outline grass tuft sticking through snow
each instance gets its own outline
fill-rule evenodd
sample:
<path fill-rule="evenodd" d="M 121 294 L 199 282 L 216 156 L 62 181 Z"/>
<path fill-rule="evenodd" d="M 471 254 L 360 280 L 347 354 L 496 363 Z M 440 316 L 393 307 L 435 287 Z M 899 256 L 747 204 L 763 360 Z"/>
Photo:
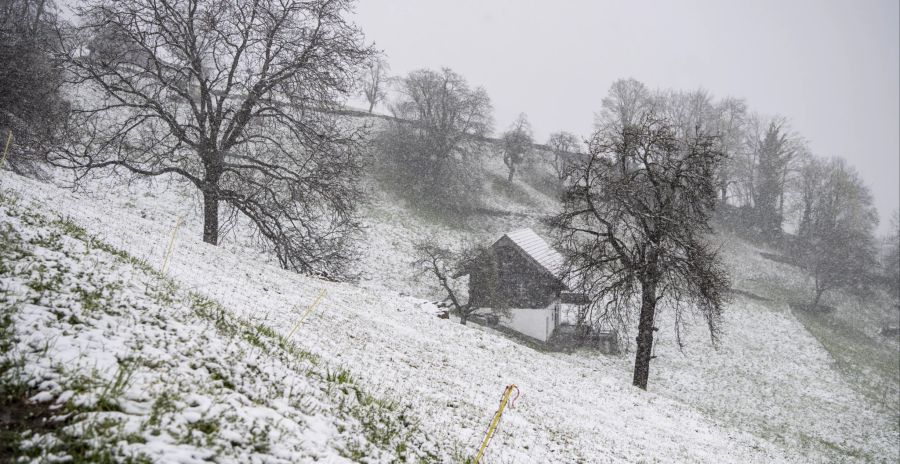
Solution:
<path fill-rule="evenodd" d="M 900 416 L 900 404 L 897 400 L 900 395 L 900 354 L 884 342 L 878 343 L 862 331 L 828 313 L 813 313 L 806 311 L 792 309 L 792 313 L 823 346 L 834 360 L 838 370 L 859 393 L 869 398 L 872 403 L 878 405 L 895 417 Z"/>
<path fill-rule="evenodd" d="M 0 459 L 65 460 L 72 462 L 150 462 L 161 447 L 167 450 L 160 456 L 236 460 L 267 456 L 264 460 L 285 461 L 327 457 L 329 453 L 366 462 L 436 462 L 433 446 L 420 436 L 416 420 L 406 406 L 370 395 L 345 368 L 332 369 L 267 326 L 239 320 L 216 301 L 197 292 L 183 292 L 177 284 L 143 262 L 95 238 L 66 218 L 50 219 L 22 205 L 16 197 L 0 194 L 0 280 L 0 410 L 14 412 L 0 416 Z M 120 339 L 105 367 L 89 366 L 101 353 L 90 351 L 98 334 Z M 177 371 L 172 355 L 189 362 L 190 372 Z M 292 448 L 284 443 L 285 437 L 295 438 Z"/>

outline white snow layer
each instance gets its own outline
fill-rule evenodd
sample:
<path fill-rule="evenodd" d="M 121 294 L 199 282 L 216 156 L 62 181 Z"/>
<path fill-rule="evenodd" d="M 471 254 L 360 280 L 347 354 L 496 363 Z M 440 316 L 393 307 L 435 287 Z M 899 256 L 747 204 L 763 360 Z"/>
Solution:
<path fill-rule="evenodd" d="M 459 446 L 466 455 L 474 454 L 506 384 L 515 383 L 523 394 L 505 414 L 485 458 L 489 463 L 654 462 L 820 462 L 834 459 L 823 442 L 858 450 L 862 460 L 893 462 L 897 453 L 897 421 L 870 405 L 841 379 L 825 351 L 786 310 L 774 310 L 741 298 L 728 307 L 723 348 L 714 352 L 698 330 L 683 355 L 663 329 L 652 368 L 649 393 L 630 386 L 630 359 L 587 353 L 566 354 L 538 352 L 477 326 L 466 326 L 434 317 L 435 308 L 428 302 L 369 284 L 367 288 L 304 277 L 264 262 L 256 251 L 238 246 L 213 247 L 201 242 L 199 220 L 191 204 L 173 202 L 173 195 L 150 193 L 91 198 L 5 173 L 0 174 L 3 188 L 10 188 L 45 214 L 67 217 L 103 240 L 156 267 L 160 264 L 177 214 L 190 214 L 179 233 L 167 275 L 183 288 L 216 300 L 237 318 L 287 334 L 299 316 L 324 288 L 327 296 L 290 340 L 328 365 L 344 367 L 373 396 L 398 400 L 419 424 L 423 451 L 437 446 L 440 461 L 456 460 Z M 222 442 L 248 436 L 260 420 L 279 425 L 266 452 L 251 454 L 257 462 L 336 460 L 347 434 L 341 435 L 340 419 L 327 412 L 286 417 L 279 406 L 309 388 L 309 383 L 276 360 L 257 353 L 254 359 L 227 356 L 236 348 L 232 341 L 200 336 L 196 322 L 178 322 L 178 306 L 149 308 L 148 312 L 166 312 L 165 323 L 156 328 L 145 316 L 126 312 L 97 321 L 95 330 L 76 332 L 67 337 L 47 327 L 32 335 L 57 340 L 44 365 L 35 363 L 33 375 L 42 375 L 53 365 L 70 365 L 74 372 L 87 369 L 111 370 L 136 347 L 127 336 L 139 330 L 144 346 L 139 356 L 156 357 L 168 366 L 143 375 L 178 377 L 191 392 L 173 421 L 191 422 L 210 414 L 230 414 L 236 419 L 212 440 Z M 252 385 L 263 409 L 241 396 L 211 396 L 205 393 L 209 386 L 191 375 L 191 363 L 212 364 L 229 371 L 233 382 Z M 206 446 L 186 447 L 149 440 L 145 446 L 157 460 L 191 462 L 209 456 Z M 371 240 L 366 260 L 400 268 L 407 260 L 385 252 L 391 245 Z M 21 324 L 40 327 L 54 318 L 45 306 L 23 306 Z M 137 381 L 132 387 L 137 411 L 160 394 L 159 387 Z M 134 275 L 122 275 L 121 280 L 133 290 L 142 285 Z M 378 226 L 392 231 L 390 217 Z"/>

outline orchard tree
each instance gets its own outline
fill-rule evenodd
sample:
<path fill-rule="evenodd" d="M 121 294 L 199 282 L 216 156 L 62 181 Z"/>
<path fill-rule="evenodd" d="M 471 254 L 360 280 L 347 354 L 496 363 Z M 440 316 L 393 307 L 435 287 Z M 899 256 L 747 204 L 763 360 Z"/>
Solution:
<path fill-rule="evenodd" d="M 746 144 L 747 106 L 744 100 L 733 98 L 726 98 L 714 104 L 712 127 L 716 135 L 719 146 L 726 158 L 716 174 L 716 181 L 720 194 L 719 202 L 725 205 L 729 200 L 731 187 L 737 183 L 737 167 L 741 158 L 745 156 Z"/>
<path fill-rule="evenodd" d="M 888 288 L 900 308 L 900 213 L 895 209 L 891 217 L 889 233 L 885 240 L 885 247 L 883 251 L 883 266 L 886 284 Z"/>
<path fill-rule="evenodd" d="M 546 144 L 554 155 L 552 166 L 559 180 L 564 180 L 570 175 L 574 162 L 573 157 L 580 153 L 582 144 L 580 139 L 572 133 L 564 131 L 560 131 L 551 134 Z"/>
<path fill-rule="evenodd" d="M 776 239 L 781 236 L 784 217 L 785 191 L 786 184 L 792 167 L 792 163 L 798 153 L 798 141 L 794 135 L 790 133 L 787 121 L 782 118 L 775 118 L 769 122 L 763 137 L 756 146 L 757 155 L 755 195 L 753 199 L 757 227 L 764 238 L 771 239 Z"/>
<path fill-rule="evenodd" d="M 633 385 L 647 389 L 657 312 L 661 306 L 674 310 L 676 338 L 680 344 L 686 311 L 696 311 L 705 319 L 714 345 L 718 343 L 721 313 L 729 286 L 729 278 L 717 254 L 703 236 L 711 232 L 709 221 L 717 196 L 714 174 L 724 159 L 715 148 L 715 138 L 698 133 L 688 138 L 681 138 L 667 121 L 645 112 L 638 120 L 619 129 L 612 125 L 597 131 L 589 142 L 589 159 L 575 170 L 564 195 L 563 212 L 550 220 L 558 242 L 568 259 L 568 272 L 579 281 L 580 290 L 590 297 L 593 312 L 611 323 L 630 321 L 633 308 L 639 305 Z"/>
<path fill-rule="evenodd" d="M 378 103 L 384 101 L 387 95 L 388 84 L 390 83 L 390 79 L 389 75 L 390 67 L 386 60 L 381 56 L 369 63 L 365 69 L 361 77 L 362 92 L 369 104 L 368 111 L 371 114 Z"/>
<path fill-rule="evenodd" d="M 521 112 L 517 118 L 506 132 L 501 136 L 501 150 L 503 161 L 508 170 L 508 182 L 512 183 L 517 167 L 523 163 L 532 147 L 533 141 L 533 132 L 525 114 Z"/>
<path fill-rule="evenodd" d="M 412 264 L 414 268 L 433 279 L 438 283 L 452 311 L 460 317 L 460 323 L 465 326 L 470 316 L 480 308 L 471 304 L 471 294 L 465 302 L 462 298 L 463 291 L 462 283 L 459 278 L 478 269 L 480 277 L 486 280 L 485 290 L 492 291 L 496 289 L 497 269 L 496 262 L 490 249 L 482 246 L 469 246 L 458 252 L 454 252 L 432 240 L 427 240 L 414 243 L 415 260 Z M 496 306 L 496 295 L 492 294 L 482 295 L 482 299 Z M 501 312 L 501 308 L 493 308 Z"/>
<path fill-rule="evenodd" d="M 712 96 L 706 91 L 702 89 L 692 91 L 684 91 L 670 90 L 658 92 L 653 96 L 653 108 L 657 115 L 666 119 L 680 137 L 688 137 L 700 130 L 715 136 L 715 112 Z"/>
<path fill-rule="evenodd" d="M 755 113 L 749 113 L 743 126 L 743 142 L 738 150 L 733 152 L 730 159 L 734 190 L 734 197 L 738 205 L 752 210 L 757 193 L 758 177 L 759 154 L 767 123 L 763 117 Z M 755 222 L 755 218 L 748 218 L 750 223 Z"/>
<path fill-rule="evenodd" d="M 747 115 L 746 105 L 742 99 L 726 98 L 717 102 L 712 95 L 702 89 L 691 91 L 659 91 L 654 97 L 654 108 L 662 113 L 667 119 L 673 123 L 680 137 L 689 137 L 699 130 L 715 137 L 716 149 L 724 154 L 725 160 L 716 173 L 716 179 L 720 203 L 726 203 L 728 199 L 728 190 L 734 182 L 734 166 L 746 144 L 746 137 L 744 131 Z"/>
<path fill-rule="evenodd" d="M 459 206 L 470 194 L 478 189 L 475 154 L 492 128 L 491 103 L 486 91 L 482 87 L 471 88 L 463 77 L 448 68 L 437 71 L 424 69 L 412 72 L 398 81 L 398 99 L 391 107 L 394 117 L 376 139 L 380 160 L 381 176 L 390 180 L 395 189 L 414 201 L 432 207 Z"/>
<path fill-rule="evenodd" d="M 466 157 L 471 155 L 474 149 L 472 143 L 488 135 L 492 127 L 491 102 L 483 87 L 471 88 L 463 77 L 448 68 L 444 68 L 440 71 L 424 70 L 413 71 L 401 81 L 400 98 L 394 106 L 395 115 L 405 120 L 413 122 L 413 126 L 420 130 L 424 147 L 429 149 L 429 156 L 435 159 L 446 159 L 456 155 Z"/>
<path fill-rule="evenodd" d="M 175 176 L 192 184 L 203 197 L 203 240 L 213 245 L 219 243 L 221 205 L 249 219 L 284 267 L 306 272 L 341 273 L 351 258 L 347 242 L 358 228 L 353 209 L 360 194 L 356 182 L 360 169 L 357 155 L 362 132 L 332 115 L 342 99 L 350 93 L 357 73 L 374 55 L 359 29 L 345 19 L 353 3 L 349 0 L 238 0 L 226 2 L 211 0 L 85 0 L 77 10 L 80 22 L 76 37 L 62 43 L 69 83 L 82 90 L 72 113 L 78 130 L 71 145 L 52 161 L 56 164 L 85 173 L 108 168 L 142 177 Z M 120 39 L 96 53 L 86 53 L 82 44 L 111 35 Z"/>
<path fill-rule="evenodd" d="M 799 242 L 808 241 L 811 236 L 815 211 L 820 205 L 820 198 L 829 168 L 828 164 L 825 160 L 812 156 L 805 158 L 799 170 L 798 179 L 796 186 L 796 197 L 798 216 L 797 238 Z"/>
<path fill-rule="evenodd" d="M 633 125 L 653 107 L 653 100 L 650 92 L 644 84 L 632 78 L 616 80 L 610 87 L 607 97 L 603 98 L 601 111 L 595 114 L 595 128 L 600 129 L 605 127 L 613 130 L 617 129 L 621 130 L 627 125 Z"/>
<path fill-rule="evenodd" d="M 797 253 L 802 266 L 811 274 L 814 285 L 813 297 L 809 309 L 816 309 L 827 291 L 842 288 L 854 290 L 865 289 L 877 265 L 874 232 L 878 219 L 871 194 L 858 175 L 844 160 L 837 158 L 824 162 L 815 160 L 804 169 L 805 203 L 799 226 Z"/>

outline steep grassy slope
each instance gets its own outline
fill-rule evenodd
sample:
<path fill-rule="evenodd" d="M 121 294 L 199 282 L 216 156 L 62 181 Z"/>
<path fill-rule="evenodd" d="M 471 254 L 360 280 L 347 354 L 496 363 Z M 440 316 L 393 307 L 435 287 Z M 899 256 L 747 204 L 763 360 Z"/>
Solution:
<path fill-rule="evenodd" d="M 727 307 L 724 342 L 719 350 L 712 349 L 703 330 L 689 330 L 685 349 L 676 347 L 670 317 L 665 314 L 653 368 L 653 390 L 674 400 L 686 402 L 725 424 L 733 425 L 780 444 L 791 453 L 800 453 L 816 461 L 833 460 L 888 461 L 900 451 L 900 351 L 897 338 L 887 339 L 877 333 L 881 325 L 898 317 L 888 302 L 876 294 L 862 302 L 835 291 L 828 302 L 839 309 L 831 315 L 791 311 L 790 303 L 806 300 L 811 285 L 801 270 L 762 257 L 774 251 L 756 247 L 733 235 L 723 234 L 713 239 L 720 241 L 737 291 L 734 302 Z M 379 270 L 378 281 L 420 296 L 436 296 L 440 293 L 412 276 L 401 277 L 410 250 L 398 245 L 419 237 L 436 236 L 446 243 L 473 242 L 489 243 L 507 231 L 526 226 L 543 229 L 536 216 L 491 217 L 487 215 L 473 216 L 450 226 L 439 220 L 414 215 L 402 208 L 383 200 L 379 206 L 390 213 L 369 216 L 373 229 L 391 237 L 390 246 L 373 247 L 369 253 L 370 268 Z M 495 192 L 492 200 L 500 210 L 523 211 L 529 206 Z M 627 382 L 632 359 L 612 359 L 620 382 Z M 519 180 L 515 185 L 527 190 L 536 203 L 552 204 L 553 199 Z M 588 365 L 596 365 L 596 354 L 575 355 Z M 495 177 L 501 168 L 493 165 L 486 177 Z M 550 206 L 538 211 L 553 211 Z"/>
<path fill-rule="evenodd" d="M 371 396 L 346 369 L 328 364 L 281 337 L 272 327 L 239 319 L 221 304 L 199 293 L 187 291 L 140 260 L 93 237 L 69 220 L 51 218 L 7 191 L 0 198 L 0 341 L 4 347 L 0 362 L 0 461 L 24 456 L 36 462 L 72 461 L 77 462 L 350 462 L 366 457 L 367 462 L 432 461 L 440 459 L 437 448 L 418 432 L 411 415 L 390 398 Z"/>
<path fill-rule="evenodd" d="M 860 391 L 857 384 L 883 378 L 874 372 L 853 376 L 842 370 L 834 354 L 815 331 L 809 330 L 807 318 L 818 316 L 792 312 L 788 303 L 806 296 L 808 289 L 799 270 L 763 258 L 759 249 L 731 236 L 723 236 L 723 253 L 739 293 L 728 307 L 722 347 L 717 351 L 709 349 L 700 328 L 693 330 L 683 354 L 678 352 L 671 340 L 661 345 L 658 354 L 659 389 L 663 394 L 675 396 L 726 422 L 740 427 L 818 461 L 890 462 L 900 449 L 900 430 L 895 412 Z M 891 341 L 881 340 L 881 353 L 894 359 L 894 366 L 887 378 L 893 378 L 891 393 L 897 398 L 899 364 Z M 883 360 L 858 358 L 853 361 L 857 370 L 863 371 Z M 846 349 L 872 345 L 873 340 L 864 337 L 851 339 Z M 838 304 L 838 312 L 851 309 Z"/>
<path fill-rule="evenodd" d="M 711 348 L 701 322 L 686 334 L 687 346 L 681 351 L 675 343 L 671 315 L 663 314 L 652 374 L 651 390 L 696 408 L 715 420 L 776 442 L 787 451 L 809 457 L 813 461 L 838 461 L 889 462 L 900 450 L 900 432 L 897 409 L 900 405 L 900 360 L 896 341 L 878 336 L 877 324 L 892 317 L 887 303 L 874 297 L 864 304 L 837 292 L 828 302 L 839 308 L 835 314 L 794 313 L 788 303 L 805 300 L 810 285 L 801 270 L 763 258 L 762 252 L 773 253 L 728 234 L 716 237 L 723 245 L 723 252 L 738 292 L 726 311 L 724 336 L 720 350 Z M 437 236 L 447 243 L 470 241 L 492 242 L 504 232 L 526 226 L 542 228 L 536 218 L 522 217 L 497 218 L 487 216 L 473 217 L 454 228 L 426 217 L 415 217 L 402 208 L 385 204 L 381 207 L 394 212 L 374 218 L 375 230 L 390 230 L 393 244 L 401 244 L 419 236 Z M 379 280 L 419 296 L 434 297 L 440 293 L 410 276 L 397 278 L 408 272 L 408 251 L 400 247 L 379 246 L 369 250 L 371 266 L 388 277 Z M 595 353 L 581 353 L 569 359 L 593 367 L 600 364 L 621 382 L 628 384 L 632 360 L 629 356 L 598 361 Z M 403 225 L 391 223 L 397 218 L 403 218 Z"/>
<path fill-rule="evenodd" d="M 523 394 L 506 416 L 489 452 L 490 462 L 624 462 L 668 460 L 702 462 L 776 462 L 788 460 L 783 450 L 731 426 L 717 424 L 685 403 L 652 393 L 638 392 L 622 380 L 624 371 L 617 366 L 619 361 L 593 357 L 591 363 L 575 362 L 567 355 L 539 353 L 485 331 L 434 318 L 431 305 L 387 291 L 367 291 L 351 285 L 328 283 L 306 278 L 254 260 L 253 254 L 242 254 L 204 245 L 194 238 L 198 231 L 190 220 L 180 235 L 168 275 L 178 286 L 203 298 L 219 302 L 237 319 L 251 327 L 265 327 L 285 336 L 301 311 L 323 287 L 328 296 L 291 342 L 326 366 L 351 372 L 362 389 L 374 398 L 397 399 L 399 411 L 405 410 L 420 429 L 408 450 L 429 450 L 428 443 L 434 443 L 440 463 L 460 459 L 475 449 L 505 384 L 517 383 Z M 141 212 L 113 206 L 3 173 L 3 184 L 47 216 L 62 215 L 103 241 L 149 263 L 160 264 L 171 226 L 141 218 Z M 278 377 L 285 370 L 272 366 L 268 371 L 274 378 L 255 380 L 259 374 L 238 370 L 223 375 L 232 385 L 257 384 L 261 390 L 256 400 L 273 408 L 288 379 Z M 218 411 L 226 397 L 206 396 L 193 406 Z M 201 378 L 186 377 L 185 382 L 202 393 L 211 379 L 209 372 Z M 153 347 L 152 339 L 172 340 L 173 335 L 151 333 L 141 346 Z M 204 425 L 213 446 L 227 439 Z M 185 334 L 183 338 L 197 341 L 187 346 L 209 346 L 207 339 Z M 88 346 L 98 335 L 75 335 L 74 339 Z M 35 317 L 53 317 L 49 307 L 35 308 Z M 142 399 L 154 392 L 142 386 L 132 393 Z M 105 379 L 116 379 L 114 364 L 108 361 Z M 82 359 L 115 359 L 95 351 Z M 159 356 L 172 356 L 165 345 L 151 351 Z M 217 358 L 216 365 L 234 365 L 234 359 Z M 273 362 L 260 352 L 257 367 Z M 121 323 L 138 316 L 124 310 Z M 203 359 L 202 349 L 183 354 Z M 323 426 L 322 430 L 340 434 L 342 429 Z M 250 410 L 241 410 L 240 417 L 255 416 Z M 283 449 L 272 442 L 271 454 Z M 396 447 L 390 446 L 383 450 L 387 457 Z M 194 451 L 206 452 L 203 441 Z M 342 447 L 332 446 L 334 456 Z M 184 456 L 173 452 L 168 458 Z"/>
<path fill-rule="evenodd" d="M 419 425 L 421 441 L 408 446 L 423 453 L 436 449 L 437 461 L 455 461 L 474 451 L 504 385 L 516 382 L 524 393 L 506 416 L 489 452 L 490 462 L 705 462 L 850 461 L 891 462 L 899 451 L 897 417 L 856 386 L 836 361 L 847 349 L 830 347 L 803 316 L 792 313 L 785 303 L 799 291 L 802 277 L 797 270 L 761 258 L 758 249 L 732 237 L 721 237 L 738 289 L 767 300 L 739 295 L 726 313 L 726 333 L 721 350 L 712 350 L 702 330 L 690 331 L 685 351 L 678 351 L 665 313 L 651 376 L 651 393 L 630 388 L 631 357 L 608 357 L 590 353 L 563 354 L 541 353 L 515 343 L 490 330 L 436 319 L 433 306 L 418 298 L 435 298 L 434 289 L 409 269 L 411 242 L 429 236 L 451 244 L 472 241 L 490 242 L 506 231 L 525 226 L 541 227 L 537 218 L 549 211 L 552 199 L 527 184 L 516 182 L 532 201 L 520 203 L 520 194 L 505 195 L 490 189 L 489 206 L 514 211 L 519 215 L 476 215 L 459 222 L 407 209 L 393 198 L 376 190 L 374 201 L 363 211 L 368 228 L 360 269 L 365 274 L 360 286 L 322 282 L 277 269 L 236 229 L 219 249 L 199 243 L 200 218 L 189 190 L 135 184 L 132 190 L 95 186 L 90 198 L 2 173 L 2 182 L 49 215 L 62 214 L 105 241 L 158 268 L 176 216 L 185 216 L 168 277 L 188 292 L 219 303 L 240 321 L 285 336 L 305 306 L 324 288 L 327 297 L 291 342 L 330 369 L 346 369 L 372 398 L 396 399 L 396 408 Z M 862 379 L 888 378 L 897 373 L 886 363 L 887 378 L 871 374 L 867 359 L 845 360 L 862 369 Z M 499 166 L 488 166 L 485 182 L 503 173 Z"/>

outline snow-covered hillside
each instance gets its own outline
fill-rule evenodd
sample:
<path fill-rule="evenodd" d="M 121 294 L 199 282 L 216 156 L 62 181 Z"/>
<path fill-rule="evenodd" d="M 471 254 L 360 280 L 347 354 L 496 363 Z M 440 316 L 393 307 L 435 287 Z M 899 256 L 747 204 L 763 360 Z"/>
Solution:
<path fill-rule="evenodd" d="M 56 218 L 8 190 L 0 198 L 0 258 L 3 352 L 0 385 L 2 404 L 13 412 L 3 417 L 3 429 L 39 424 L 34 432 L 20 437 L 8 435 L 1 458 L 8 452 L 32 457 L 36 462 L 120 462 L 349 462 L 365 457 L 372 462 L 439 459 L 437 447 L 418 431 L 398 402 L 373 396 L 340 366 L 331 365 L 280 336 L 272 327 L 237 317 L 220 303 L 196 291 L 189 291 L 143 262 L 93 236 L 69 220 Z"/>
<path fill-rule="evenodd" d="M 216 453 L 221 461 L 386 462 L 400 456 L 426 461 L 459 462 L 474 454 L 505 385 L 515 383 L 523 393 L 505 415 L 484 461 L 493 463 L 604 462 L 805 462 L 850 461 L 893 462 L 899 450 L 897 417 L 854 389 L 835 367 L 833 357 L 780 300 L 760 301 L 740 294 L 727 309 L 722 350 L 711 350 L 702 331 L 689 334 L 689 345 L 682 354 L 664 329 L 652 367 L 649 393 L 630 387 L 630 358 L 584 353 L 566 354 L 535 351 L 485 328 L 439 319 L 427 298 L 434 295 L 409 272 L 408 245 L 415 237 L 439 234 L 450 240 L 492 240 L 502 231 L 537 219 L 526 216 L 487 217 L 462 226 L 425 220 L 378 195 L 365 212 L 369 233 L 361 285 L 330 283 L 283 271 L 235 236 L 222 248 L 202 244 L 195 204 L 177 188 L 93 189 L 91 193 L 75 193 L 2 172 L 3 198 L 18 198 L 15 208 L 4 202 L 1 226 L 18 234 L 28 254 L 3 256 L 2 296 L 25 366 L 5 373 L 28 383 L 38 401 L 65 407 L 72 402 L 94 412 L 72 418 L 66 430 L 75 435 L 90 433 L 108 417 L 118 422 L 117 456 L 140 453 L 160 462 L 196 462 Z M 758 275 L 783 270 L 759 258 L 758 250 L 729 237 L 726 253 L 738 287 L 758 295 L 766 291 Z M 41 299 L 29 285 L 41 264 L 65 276 L 53 298 Z M 177 217 L 186 215 L 166 276 L 156 275 Z M 87 310 L 73 289 L 90 278 L 100 292 L 94 303 L 108 310 Z M 154 404 L 167 401 L 164 387 L 175 389 L 179 398 L 160 424 L 151 424 Z M 290 340 L 279 342 L 322 289 L 326 297 Z M 55 225 L 23 219 L 23 210 L 65 220 Z M 71 222 L 108 248 L 87 246 Z M 98 411 L 97 400 L 113 401 L 121 411 Z M 73 384 L 87 372 L 94 381 Z"/>

